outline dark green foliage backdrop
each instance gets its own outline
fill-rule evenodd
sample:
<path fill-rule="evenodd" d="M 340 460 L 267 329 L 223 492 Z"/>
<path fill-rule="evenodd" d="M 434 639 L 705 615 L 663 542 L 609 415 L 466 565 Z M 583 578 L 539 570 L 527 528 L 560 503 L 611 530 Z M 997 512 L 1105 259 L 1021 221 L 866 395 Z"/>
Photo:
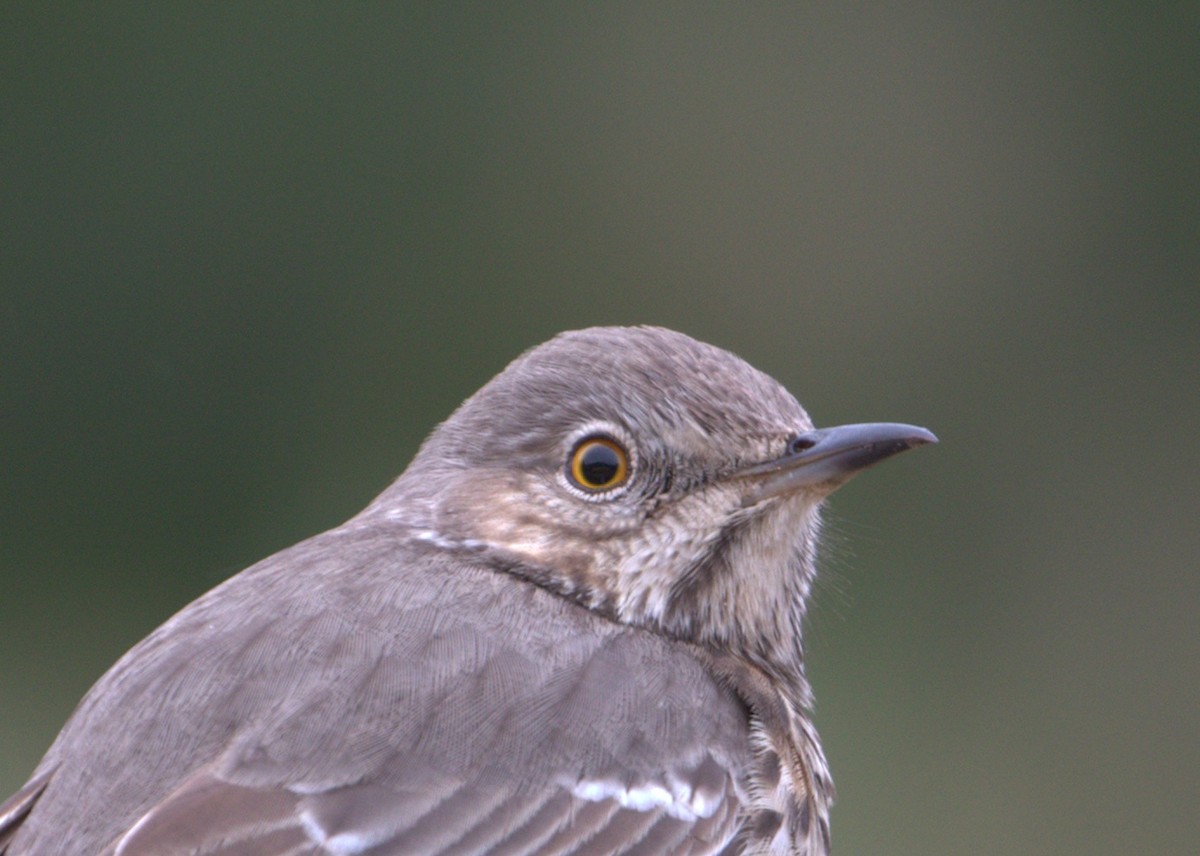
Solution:
<path fill-rule="evenodd" d="M 259 557 L 347 518 L 401 470 L 425 431 L 519 351 L 558 330 L 600 323 L 660 322 L 733 349 L 787 383 L 821 423 L 887 419 L 927 423 L 944 442 L 871 472 L 834 498 L 830 549 L 809 639 L 821 727 L 840 787 L 834 837 L 842 854 L 1192 853 L 1200 836 L 1200 577 L 1197 566 L 1198 405 L 1200 20 L 1194 5 L 1025 3 L 984 8 L 948 3 L 881 9 L 750 4 L 484 10 L 442 4 L 98 7 L 8 3 L 0 13 L 0 651 L 0 792 L 19 785 L 83 691 L 121 652 L 190 599 Z"/>

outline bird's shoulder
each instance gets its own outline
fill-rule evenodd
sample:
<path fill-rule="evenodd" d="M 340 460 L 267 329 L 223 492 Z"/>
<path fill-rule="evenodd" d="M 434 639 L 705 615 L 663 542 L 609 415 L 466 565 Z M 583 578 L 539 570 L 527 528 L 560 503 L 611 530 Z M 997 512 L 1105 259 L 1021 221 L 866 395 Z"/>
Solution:
<path fill-rule="evenodd" d="M 109 817 L 79 839 L 101 843 L 129 835 L 125 852 L 160 828 L 193 828 L 199 843 L 225 820 L 253 830 L 287 829 L 314 841 L 345 833 L 389 840 L 431 834 L 420 818 L 445 812 L 478 823 L 466 805 L 527 819 L 532 842 L 539 823 L 566 835 L 563 818 L 590 812 L 617 838 L 661 821 L 664 836 L 707 830 L 696 840 L 723 841 L 744 797 L 752 750 L 745 706 L 689 645 L 614 623 L 502 570 L 384 531 L 344 527 L 264 560 L 186 608 L 124 657 L 87 696 L 38 771 L 54 775 L 27 823 L 43 830 L 73 823 L 70 814 L 99 775 L 112 794 Z"/>

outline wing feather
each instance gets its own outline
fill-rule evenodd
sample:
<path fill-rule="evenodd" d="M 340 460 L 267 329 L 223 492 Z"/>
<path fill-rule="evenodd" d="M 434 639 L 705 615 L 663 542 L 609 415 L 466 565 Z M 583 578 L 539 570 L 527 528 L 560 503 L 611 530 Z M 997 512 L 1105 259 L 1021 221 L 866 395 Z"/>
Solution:
<path fill-rule="evenodd" d="M 32 779 L 2 804 L 0 804 L 0 856 L 6 852 L 8 844 L 42 794 L 52 775 L 52 771 L 48 771 Z"/>
<path fill-rule="evenodd" d="M 54 780 L 39 799 L 45 779 L 35 779 L 8 805 L 0 836 L 12 836 L 8 856 L 106 852 L 110 856 L 267 856 L 437 853 L 458 856 L 477 854 L 713 853 L 730 840 L 747 800 L 751 753 L 745 706 L 685 644 L 612 623 L 503 573 L 439 557 L 406 555 L 392 536 L 350 530 L 328 534 L 264 563 L 190 606 L 122 659 L 86 698 L 44 761 Z M 220 616 L 230 598 L 241 604 L 235 624 Z"/>
<path fill-rule="evenodd" d="M 348 786 L 328 793 L 299 795 L 283 789 L 247 787 L 222 780 L 210 770 L 193 777 L 147 813 L 109 849 L 108 856 L 349 856 L 365 852 L 375 856 L 405 856 L 416 853 L 434 856 L 529 856 L 591 856 L 598 854 L 718 853 L 735 834 L 736 799 L 730 790 L 720 809 L 708 818 L 683 819 L 661 806 L 646 810 L 624 806 L 615 798 L 587 801 L 561 786 L 490 793 L 468 785 L 446 793 L 432 805 L 427 794 L 413 800 L 414 794 L 374 785 Z"/>

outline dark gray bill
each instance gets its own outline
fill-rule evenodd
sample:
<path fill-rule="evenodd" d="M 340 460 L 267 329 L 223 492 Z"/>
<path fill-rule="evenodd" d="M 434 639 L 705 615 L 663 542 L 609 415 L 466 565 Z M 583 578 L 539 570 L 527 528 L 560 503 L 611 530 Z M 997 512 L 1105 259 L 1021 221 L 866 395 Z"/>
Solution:
<path fill-rule="evenodd" d="M 788 452 L 783 457 L 745 469 L 740 475 L 760 479 L 759 488 L 748 497 L 748 504 L 807 488 L 823 488 L 831 491 L 860 471 L 896 454 L 918 446 L 937 442 L 937 437 L 925 428 L 900 423 L 866 423 L 832 427 L 810 431 L 795 438 Z"/>

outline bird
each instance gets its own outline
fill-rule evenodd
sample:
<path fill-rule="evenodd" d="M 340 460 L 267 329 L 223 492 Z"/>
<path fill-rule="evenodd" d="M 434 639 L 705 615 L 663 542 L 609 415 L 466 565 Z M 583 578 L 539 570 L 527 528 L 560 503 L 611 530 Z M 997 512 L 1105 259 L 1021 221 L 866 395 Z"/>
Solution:
<path fill-rule="evenodd" d="M 595 327 L 565 333 L 520 355 L 431 432 L 403 474 L 351 520 L 254 564 L 191 603 L 129 651 L 86 694 L 25 786 L 0 807 L 0 854 L 8 856 L 391 856 L 395 854 L 827 854 L 834 785 L 812 719 L 813 695 L 805 673 L 802 629 L 816 574 L 822 501 L 855 473 L 899 452 L 937 441 L 929 430 L 908 424 L 870 423 L 818 429 L 783 385 L 728 351 L 661 327 Z"/>

